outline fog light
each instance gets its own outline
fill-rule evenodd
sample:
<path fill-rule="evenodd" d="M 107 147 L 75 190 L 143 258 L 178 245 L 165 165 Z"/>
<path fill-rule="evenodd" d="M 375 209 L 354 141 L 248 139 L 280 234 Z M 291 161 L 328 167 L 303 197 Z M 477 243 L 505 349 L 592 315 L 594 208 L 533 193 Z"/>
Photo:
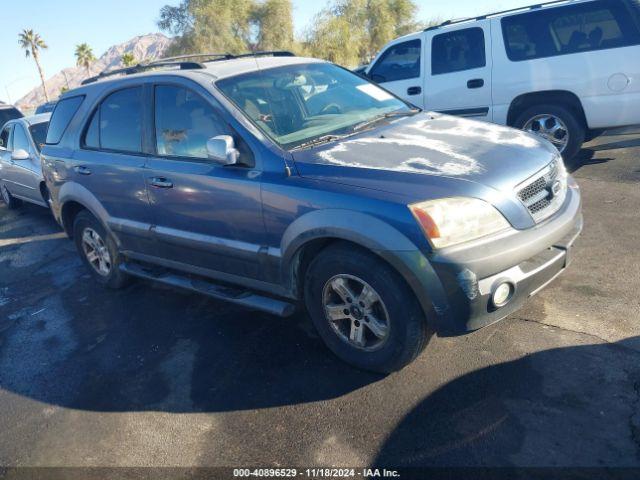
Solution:
<path fill-rule="evenodd" d="M 513 292 L 513 288 L 510 283 L 504 282 L 499 285 L 495 290 L 493 294 L 492 299 L 493 304 L 497 307 L 501 307 L 505 305 L 511 298 Z"/>

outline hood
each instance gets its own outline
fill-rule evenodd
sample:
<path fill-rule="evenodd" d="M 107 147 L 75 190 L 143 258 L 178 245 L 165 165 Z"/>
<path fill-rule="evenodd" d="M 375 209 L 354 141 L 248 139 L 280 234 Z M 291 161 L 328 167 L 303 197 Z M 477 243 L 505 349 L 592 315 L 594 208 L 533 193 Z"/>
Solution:
<path fill-rule="evenodd" d="M 480 186 L 506 192 L 533 175 L 559 155 L 557 151 L 551 144 L 525 132 L 492 124 L 439 114 L 423 113 L 410 117 L 398 119 L 383 127 L 371 130 L 346 139 L 310 149 L 294 152 L 293 157 L 299 172 L 304 177 L 314 177 L 346 184 L 396 192 L 413 196 L 413 190 L 424 190 L 424 185 L 441 185 L 474 182 Z"/>

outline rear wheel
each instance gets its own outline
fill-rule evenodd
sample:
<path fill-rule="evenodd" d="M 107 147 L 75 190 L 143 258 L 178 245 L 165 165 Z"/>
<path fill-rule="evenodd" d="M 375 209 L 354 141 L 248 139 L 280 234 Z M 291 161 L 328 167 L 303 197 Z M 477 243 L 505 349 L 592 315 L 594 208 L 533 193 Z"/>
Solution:
<path fill-rule="evenodd" d="M 416 358 L 426 345 L 431 335 L 421 308 L 413 294 L 398 273 L 376 256 L 362 249 L 345 244 L 336 244 L 321 252 L 309 266 L 305 282 L 305 304 L 315 326 L 327 346 L 341 359 L 359 368 L 384 373 L 399 370 Z"/>
<path fill-rule="evenodd" d="M 8 189 L 3 183 L 0 187 L 0 194 L 4 203 L 6 204 L 9 209 L 14 209 L 19 207 L 22 203 L 22 201 L 12 196 Z"/>
<path fill-rule="evenodd" d="M 130 277 L 119 269 L 122 258 L 114 241 L 97 219 L 87 211 L 81 211 L 76 217 L 74 223 L 74 238 L 78 252 L 94 278 L 100 283 L 112 289 L 122 288 L 128 284 Z"/>
<path fill-rule="evenodd" d="M 563 106 L 549 105 L 542 104 L 536 105 L 527 109 L 519 115 L 514 124 L 515 127 L 535 134 L 551 142 L 560 152 L 565 160 L 569 160 L 577 154 L 584 142 L 586 133 L 585 128 L 582 123 L 572 111 Z"/>

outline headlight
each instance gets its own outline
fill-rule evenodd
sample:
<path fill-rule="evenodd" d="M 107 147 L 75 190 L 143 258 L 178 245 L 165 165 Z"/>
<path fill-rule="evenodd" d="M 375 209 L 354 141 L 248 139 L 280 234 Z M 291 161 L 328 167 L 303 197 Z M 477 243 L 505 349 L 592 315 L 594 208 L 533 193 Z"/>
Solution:
<path fill-rule="evenodd" d="M 435 248 L 441 248 L 461 243 L 509 229 L 510 225 L 507 221 L 493 206 L 486 202 L 478 199 L 462 197 L 447 198 L 408 205 L 410 209 L 426 235 Z"/>

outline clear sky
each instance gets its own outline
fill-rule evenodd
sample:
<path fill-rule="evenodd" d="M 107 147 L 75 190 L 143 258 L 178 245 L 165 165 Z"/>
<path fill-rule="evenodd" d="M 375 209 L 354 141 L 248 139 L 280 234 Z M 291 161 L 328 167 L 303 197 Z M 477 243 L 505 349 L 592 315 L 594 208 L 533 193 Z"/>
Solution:
<path fill-rule="evenodd" d="M 46 78 L 64 68 L 75 64 L 74 54 L 75 45 L 85 42 L 92 47 L 97 57 L 103 54 L 110 46 L 126 41 L 135 36 L 159 31 L 156 24 L 160 8 L 166 4 L 178 5 L 179 0 L 30 0 L 10 1 L 2 10 L 0 34 L 1 57 L 0 64 L 0 100 L 14 102 L 38 84 L 39 79 L 33 59 L 27 59 L 17 43 L 18 33 L 24 28 L 31 28 L 38 32 L 49 45 L 49 49 L 42 52 L 41 59 Z M 508 8 L 533 4 L 535 0 L 416 0 L 420 8 L 419 17 L 423 20 L 434 18 L 444 19 L 470 16 Z M 327 4 L 328 0 L 293 0 L 295 28 L 297 32 L 303 31 L 315 14 Z"/>

